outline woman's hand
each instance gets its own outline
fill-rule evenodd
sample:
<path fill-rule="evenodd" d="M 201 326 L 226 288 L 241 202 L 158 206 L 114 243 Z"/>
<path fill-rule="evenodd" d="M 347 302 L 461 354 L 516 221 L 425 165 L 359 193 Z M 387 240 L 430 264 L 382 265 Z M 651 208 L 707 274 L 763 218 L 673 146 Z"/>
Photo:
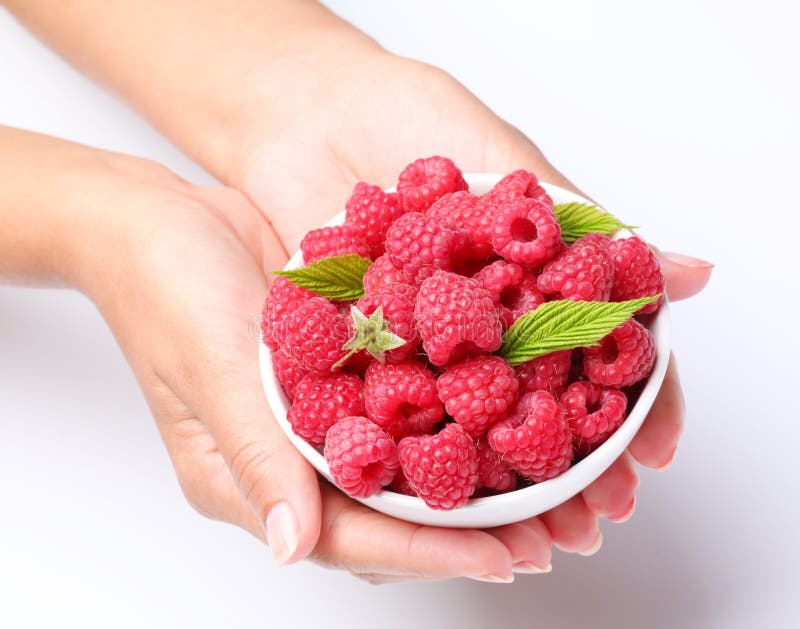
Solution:
<path fill-rule="evenodd" d="M 236 336 L 243 334 L 243 312 L 255 313 L 261 294 L 249 285 L 266 286 L 263 270 L 280 262 L 274 257 L 253 261 L 253 228 L 270 221 L 286 251 L 294 251 L 303 234 L 339 211 L 357 180 L 390 186 L 404 165 L 418 156 L 447 154 L 465 171 L 507 172 L 517 168 L 529 168 L 545 181 L 575 189 L 519 131 L 502 121 L 448 74 L 424 64 L 395 57 L 315 2 L 294 0 L 177 1 L 125 0 L 108 5 L 95 0 L 73 3 L 55 16 L 45 1 L 8 2 L 31 28 L 123 94 L 200 163 L 259 207 L 228 191 L 222 204 L 194 191 L 194 205 L 205 207 L 201 230 L 187 223 L 192 235 L 169 228 L 141 227 L 164 241 L 155 250 L 179 268 L 170 276 L 159 277 L 162 265 L 152 261 L 144 271 L 152 292 L 147 313 L 167 311 L 174 326 L 183 317 L 186 336 L 193 337 L 210 313 L 214 339 L 237 347 L 206 342 L 211 365 L 194 366 L 206 375 L 187 370 L 188 355 L 196 358 L 202 348 L 159 339 L 172 363 L 163 365 L 153 387 L 164 394 L 153 403 L 157 415 L 164 408 L 183 411 L 210 435 L 204 445 L 219 444 L 218 467 L 229 464 L 250 502 L 270 491 L 249 488 L 255 468 L 264 472 L 263 486 L 272 486 L 281 468 L 270 455 L 262 465 L 241 465 L 241 459 L 218 432 L 219 426 L 260 421 L 267 413 L 256 381 L 255 349 Z M 290 503 L 300 527 L 296 551 L 277 554 L 282 559 L 295 560 L 313 548 L 320 507 L 323 524 L 317 555 L 360 572 L 440 577 L 484 573 L 506 576 L 512 563 L 547 566 L 550 537 L 563 550 L 595 551 L 600 541 L 596 518 L 624 519 L 632 513 L 638 480 L 634 460 L 656 469 L 670 464 L 684 419 L 682 397 L 673 362 L 653 410 L 625 455 L 580 495 L 539 518 L 485 533 L 420 529 L 365 510 L 325 487 L 321 504 L 313 493 L 301 493 L 291 503 L 281 497 L 261 499 L 247 528 L 256 531 L 273 503 Z M 660 255 L 672 300 L 687 297 L 701 290 L 710 276 L 710 264 L 680 256 Z M 215 497 L 212 514 L 246 512 L 241 506 L 219 510 L 222 495 L 236 495 L 229 485 Z M 199 269 L 206 270 L 215 290 L 188 281 Z M 230 263 L 224 278 L 218 276 L 226 266 L 208 262 L 219 258 Z M 396 542 L 419 553 L 390 551 Z M 305 473 L 296 455 L 280 450 Z M 183 237 L 183 246 L 176 249 L 169 239 Z M 160 211 L 167 219 L 179 209 L 170 203 L 171 212 Z M 224 388 L 214 381 L 228 373 Z M 273 528 L 292 532 L 292 525 Z"/>
<path fill-rule="evenodd" d="M 244 195 L 228 188 L 198 188 L 149 163 L 114 156 L 103 175 L 81 182 L 98 211 L 87 217 L 75 282 L 96 302 L 111 327 L 143 389 L 188 501 L 203 515 L 236 524 L 269 543 L 278 563 L 292 562 L 308 556 L 325 565 L 346 570 L 372 580 L 468 576 L 491 580 L 510 580 L 513 563 L 522 562 L 526 571 L 546 569 L 550 562 L 550 535 L 538 520 L 490 531 L 460 530 L 417 526 L 371 511 L 318 479 L 314 471 L 282 433 L 264 398 L 257 359 L 259 346 L 247 329 L 253 317 L 260 312 L 271 270 L 284 265 L 284 250 L 261 213 Z"/>

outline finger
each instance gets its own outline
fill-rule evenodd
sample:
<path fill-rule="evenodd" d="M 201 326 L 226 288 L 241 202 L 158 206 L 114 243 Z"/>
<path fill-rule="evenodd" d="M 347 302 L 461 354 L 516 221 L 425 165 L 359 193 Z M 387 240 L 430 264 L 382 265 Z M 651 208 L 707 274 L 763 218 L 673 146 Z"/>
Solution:
<path fill-rule="evenodd" d="M 592 554 L 597 551 L 602 540 L 599 530 L 597 517 L 587 506 L 582 496 L 580 494 L 540 516 L 549 531 L 554 544 L 560 549 L 567 552 L 577 552 L 583 554 Z"/>
<path fill-rule="evenodd" d="M 467 529 L 453 529 L 423 526 L 396 519 L 369 509 L 349 499 L 336 489 L 324 482 L 322 489 L 323 497 L 323 526 L 319 541 L 312 556 L 317 561 L 327 566 L 345 568 L 360 574 L 376 573 L 386 576 L 422 579 L 444 579 L 465 576 L 496 582 L 508 582 L 513 579 L 511 554 L 502 542 L 487 532 Z"/>
<path fill-rule="evenodd" d="M 321 507 L 317 476 L 310 465 L 287 439 L 272 415 L 258 380 L 257 363 L 248 361 L 251 370 L 238 369 L 233 365 L 218 371 L 219 380 L 204 400 L 200 415 L 213 436 L 239 490 L 264 528 L 267 541 L 278 564 L 290 563 L 306 557 L 313 549 L 319 536 Z"/>
<path fill-rule="evenodd" d="M 658 395 L 646 419 L 629 446 L 629 451 L 638 462 L 650 468 L 662 469 L 669 465 L 674 457 L 678 441 L 682 432 L 684 413 L 684 401 L 674 355 L 671 355 L 666 375 Z"/>
<path fill-rule="evenodd" d="M 262 541 L 266 541 L 264 528 L 235 484 L 227 466 L 205 426 L 196 418 L 165 419 L 161 413 L 155 413 L 162 438 L 173 463 L 181 488 L 188 502 L 196 511 L 209 518 L 228 522 L 244 529 Z"/>
<path fill-rule="evenodd" d="M 552 540 L 548 529 L 539 518 L 531 518 L 525 521 L 486 530 L 492 535 L 502 542 L 511 554 L 514 573 L 541 573 L 550 571 L 552 554 L 551 547 Z"/>
<path fill-rule="evenodd" d="M 698 293 L 708 284 L 713 268 L 713 264 L 703 260 L 676 253 L 655 251 L 657 257 L 666 281 L 667 293 L 670 300 L 675 301 L 685 299 Z"/>
<path fill-rule="evenodd" d="M 630 517 L 635 501 L 635 494 L 639 484 L 639 477 L 633 458 L 628 452 L 624 452 L 608 469 L 581 493 L 588 508 L 598 517 L 603 517 L 616 521 L 622 521 Z"/>

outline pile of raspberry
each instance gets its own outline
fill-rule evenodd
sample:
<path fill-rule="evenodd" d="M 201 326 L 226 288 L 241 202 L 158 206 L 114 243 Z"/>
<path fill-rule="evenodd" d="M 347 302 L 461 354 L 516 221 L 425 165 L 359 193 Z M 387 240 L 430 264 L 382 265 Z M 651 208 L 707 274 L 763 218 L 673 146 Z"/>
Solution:
<path fill-rule="evenodd" d="M 331 302 L 279 276 L 271 286 L 262 317 L 263 340 L 272 350 L 275 373 L 291 405 L 287 416 L 296 434 L 323 451 L 335 483 L 352 497 L 365 498 L 386 488 L 421 498 L 432 509 L 454 509 L 473 497 L 495 494 L 555 478 L 607 440 L 621 425 L 643 379 L 649 375 L 655 360 L 654 338 L 639 320 L 657 311 L 660 302 L 651 303 L 593 347 L 554 352 L 514 367 L 498 354 L 504 333 L 517 318 L 550 300 L 621 301 L 663 293 L 664 281 L 656 257 L 637 236 L 613 241 L 603 235 L 591 233 L 568 245 L 563 242 L 553 203 L 533 173 L 519 169 L 503 178 L 487 195 L 471 194 L 460 170 L 447 158 L 437 156 L 414 161 L 401 172 L 395 193 L 359 182 L 346 204 L 345 224 L 310 231 L 300 244 L 306 265 L 328 257 L 352 253 L 374 260 L 363 279 L 364 296 L 356 302 Z M 390 331 L 406 342 L 376 358 L 362 350 L 350 356 L 344 347 L 354 332 L 351 305 L 368 317 L 380 308 Z"/>

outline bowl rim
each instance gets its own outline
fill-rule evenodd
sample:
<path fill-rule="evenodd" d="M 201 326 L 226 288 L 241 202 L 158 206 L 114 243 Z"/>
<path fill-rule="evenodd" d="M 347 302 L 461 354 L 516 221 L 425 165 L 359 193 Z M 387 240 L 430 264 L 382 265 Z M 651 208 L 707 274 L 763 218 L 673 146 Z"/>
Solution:
<path fill-rule="evenodd" d="M 384 489 L 369 498 L 355 500 L 375 510 L 403 519 L 423 524 L 464 528 L 483 528 L 520 521 L 551 509 L 576 495 L 603 473 L 623 452 L 642 425 L 663 383 L 670 356 L 670 322 L 669 305 L 665 294 L 663 304 L 657 313 L 650 318 L 648 327 L 654 336 L 657 353 L 655 365 L 635 404 L 622 424 L 610 438 L 589 455 L 555 478 L 505 493 L 472 499 L 461 507 L 450 511 L 434 511 L 420 499 Z M 263 342 L 259 342 L 259 359 L 262 383 L 270 408 L 277 422 L 290 441 L 319 473 L 334 485 L 327 463 L 319 451 L 293 432 L 287 417 L 289 403 L 278 382 L 273 369 L 270 350 Z M 541 182 L 546 191 L 560 202 L 592 202 L 579 195 L 555 185 Z M 489 173 L 463 173 L 470 188 L 491 186 L 504 176 Z M 288 261 L 283 269 L 293 269 L 303 266 L 302 253 L 298 250 Z M 344 212 L 340 212 L 324 225 L 337 225 L 344 221 Z M 628 230 L 620 230 L 613 238 L 627 237 L 633 234 Z"/>

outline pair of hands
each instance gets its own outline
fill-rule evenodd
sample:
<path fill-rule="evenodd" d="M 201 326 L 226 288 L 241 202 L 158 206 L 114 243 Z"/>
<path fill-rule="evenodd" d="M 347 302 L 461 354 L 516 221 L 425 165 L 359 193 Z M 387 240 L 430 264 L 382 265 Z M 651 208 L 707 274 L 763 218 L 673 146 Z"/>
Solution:
<path fill-rule="evenodd" d="M 113 168 L 120 193 L 115 210 L 100 217 L 79 282 L 106 316 L 143 389 L 188 501 L 203 515 L 235 524 L 268 542 L 279 564 L 307 557 L 376 582 L 413 578 L 438 579 L 465 576 L 492 581 L 510 581 L 513 572 L 540 572 L 549 569 L 552 543 L 566 551 L 585 552 L 600 548 L 599 517 L 622 521 L 632 515 L 638 483 L 635 461 L 652 468 L 665 468 L 674 456 L 683 418 L 683 402 L 674 360 L 649 417 L 626 452 L 599 479 L 567 503 L 528 521 L 487 530 L 457 530 L 414 525 L 368 510 L 319 479 L 275 423 L 261 389 L 256 343 L 248 332 L 248 323 L 261 309 L 273 268 L 281 268 L 304 234 L 338 212 L 358 179 L 390 187 L 403 166 L 417 156 L 447 154 L 465 171 L 505 173 L 520 167 L 530 169 L 545 181 L 576 190 L 519 131 L 503 122 L 451 77 L 433 67 L 381 53 L 331 78 L 280 126 L 252 121 L 250 148 L 228 176 L 233 188 L 200 188 L 153 164 L 120 158 Z M 698 293 L 708 279 L 710 267 L 685 258 L 661 255 L 671 300 Z"/>

